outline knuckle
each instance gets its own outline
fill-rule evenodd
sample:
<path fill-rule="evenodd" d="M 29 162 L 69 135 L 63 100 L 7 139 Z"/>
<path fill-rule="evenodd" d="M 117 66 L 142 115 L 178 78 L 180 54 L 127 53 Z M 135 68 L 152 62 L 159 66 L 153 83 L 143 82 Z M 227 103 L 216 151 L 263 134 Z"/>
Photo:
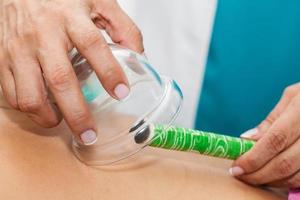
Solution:
<path fill-rule="evenodd" d="M 287 89 L 286 87 L 283 93 L 283 97 L 284 96 L 288 98 L 291 98 L 295 96 L 297 91 L 295 86 L 294 85 L 290 85 L 292 86 L 288 86 Z"/>
<path fill-rule="evenodd" d="M 26 25 L 20 27 L 23 27 L 19 29 L 21 30 L 18 31 L 18 34 L 20 38 L 24 38 L 26 39 L 28 38 L 33 39 L 36 34 L 36 32 L 34 26 L 30 23 L 26 23 Z"/>
<path fill-rule="evenodd" d="M 9 95 L 10 96 L 6 95 L 5 94 L 7 102 L 11 108 L 12 106 L 13 109 L 17 109 L 15 110 L 19 109 L 19 107 L 17 101 L 15 97 L 12 97 Z"/>
<path fill-rule="evenodd" d="M 50 50 L 51 46 L 51 44 L 50 46 L 46 35 L 42 33 L 43 28 L 39 28 L 39 30 L 37 30 L 36 37 L 35 36 L 35 41 L 34 41 L 37 48 L 36 47 L 37 54 L 41 56 L 46 57 Z"/>
<path fill-rule="evenodd" d="M 4 97 L 8 104 L 8 105 L 14 109 L 19 109 L 15 93 L 14 93 L 9 90 L 10 89 L 2 85 L 1 86 L 2 92 Z"/>
<path fill-rule="evenodd" d="M 14 109 L 17 109 L 15 110 L 19 109 L 19 107 L 16 99 L 14 98 L 9 98 L 11 99 L 7 99 L 7 101 L 9 105 L 10 106 Z"/>
<path fill-rule="evenodd" d="M 273 113 L 270 113 L 267 117 L 263 122 L 264 123 L 267 125 L 270 125 L 274 123 L 276 119 L 276 118 Z"/>
<path fill-rule="evenodd" d="M 244 160 L 245 165 L 248 170 L 247 169 L 248 173 L 250 171 L 256 170 L 259 166 L 258 167 L 258 162 L 256 161 L 258 161 L 256 156 L 250 155 Z"/>
<path fill-rule="evenodd" d="M 57 91 L 62 91 L 62 92 L 69 89 L 71 85 L 72 73 L 72 71 L 62 65 L 56 65 L 49 73 L 47 79 L 47 81 L 50 87 L 51 88 Z"/>
<path fill-rule="evenodd" d="M 286 177 L 290 175 L 293 171 L 293 164 L 292 160 L 291 160 L 287 158 L 283 158 L 283 160 L 282 158 L 278 164 L 278 174 L 282 177 Z"/>
<path fill-rule="evenodd" d="M 96 30 L 94 30 L 86 32 L 85 33 L 80 35 L 78 41 L 78 45 L 77 43 L 78 48 L 82 50 L 82 51 L 86 51 L 90 49 L 91 48 L 95 47 L 97 45 L 101 47 L 101 49 L 106 48 L 106 45 L 102 44 L 101 46 L 102 40 L 99 30 L 98 32 L 97 28 Z"/>
<path fill-rule="evenodd" d="M 87 124 L 87 123 L 90 119 L 89 114 L 87 112 L 83 111 L 75 111 L 71 116 L 68 121 L 70 125 L 71 128 L 76 131 L 77 130 L 81 129 L 80 128 L 83 124 Z"/>
<path fill-rule="evenodd" d="M 274 131 L 270 133 L 271 135 L 269 139 L 268 138 L 267 146 L 268 144 L 267 148 L 268 148 L 270 152 L 275 153 L 281 152 L 286 146 L 288 141 L 288 139 L 285 133 L 281 131 Z"/>
<path fill-rule="evenodd" d="M 19 108 L 22 112 L 34 112 L 39 110 L 43 105 L 43 100 L 41 98 L 30 96 L 26 97 L 22 97 L 18 102 Z"/>
<path fill-rule="evenodd" d="M 110 68 L 106 70 L 101 74 L 101 81 L 103 85 L 107 87 L 111 85 L 114 86 L 118 82 L 120 82 L 119 70 L 116 68 Z"/>
<path fill-rule="evenodd" d="M 114 78 L 115 80 L 117 73 L 118 75 L 118 69 L 117 69 L 114 67 L 109 67 L 108 69 L 104 71 L 101 75 L 106 79 L 109 81 L 107 82 L 112 82 L 113 80 Z"/>

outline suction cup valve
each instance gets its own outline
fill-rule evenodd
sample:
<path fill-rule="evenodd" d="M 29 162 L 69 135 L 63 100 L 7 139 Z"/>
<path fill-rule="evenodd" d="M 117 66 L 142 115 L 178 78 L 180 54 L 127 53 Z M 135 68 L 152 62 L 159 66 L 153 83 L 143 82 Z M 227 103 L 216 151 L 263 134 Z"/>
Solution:
<path fill-rule="evenodd" d="M 75 154 L 80 160 L 89 165 L 105 165 L 113 163 L 128 157 L 136 153 L 149 144 L 154 139 L 150 132 L 145 130 L 152 124 L 169 124 L 174 120 L 180 109 L 183 98 L 182 93 L 175 81 L 167 77 L 159 75 L 150 64 L 145 57 L 125 48 L 112 44 L 110 47 L 114 56 L 119 63 L 126 75 L 130 85 L 130 95 L 122 101 L 118 101 L 109 96 L 102 86 L 93 70 L 83 57 L 74 50 L 70 55 L 74 69 L 80 82 L 81 89 L 97 124 L 97 129 L 98 139 L 96 143 L 91 145 L 85 145 L 79 142 L 74 139 L 72 145 Z"/>

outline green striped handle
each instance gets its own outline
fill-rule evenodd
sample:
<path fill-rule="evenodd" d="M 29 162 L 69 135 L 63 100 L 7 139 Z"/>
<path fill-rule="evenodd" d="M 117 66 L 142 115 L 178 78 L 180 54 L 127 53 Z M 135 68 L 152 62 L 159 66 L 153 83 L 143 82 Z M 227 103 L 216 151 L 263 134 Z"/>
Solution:
<path fill-rule="evenodd" d="M 151 141 L 150 146 L 174 150 L 185 151 L 190 151 L 195 152 L 206 155 L 217 157 L 230 159 L 234 160 L 252 148 L 255 143 L 254 141 L 222 135 L 217 134 L 213 133 L 195 130 L 176 127 L 171 126 L 167 128 L 161 125 L 156 125 L 154 128 L 154 139 Z"/>

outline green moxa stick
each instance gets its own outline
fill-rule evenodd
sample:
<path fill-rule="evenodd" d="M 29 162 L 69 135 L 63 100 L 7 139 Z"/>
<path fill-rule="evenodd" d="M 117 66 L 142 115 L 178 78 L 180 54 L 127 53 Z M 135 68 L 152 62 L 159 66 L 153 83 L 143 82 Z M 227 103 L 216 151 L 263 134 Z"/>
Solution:
<path fill-rule="evenodd" d="M 206 155 L 217 157 L 230 159 L 234 160 L 249 150 L 255 143 L 254 141 L 228 136 L 207 132 L 195 130 L 176 127 L 167 127 L 160 125 L 156 125 L 153 130 L 154 134 L 153 139 L 149 145 L 153 147 L 157 147 L 162 148 L 174 150 L 185 151 L 190 151 L 195 152 Z"/>

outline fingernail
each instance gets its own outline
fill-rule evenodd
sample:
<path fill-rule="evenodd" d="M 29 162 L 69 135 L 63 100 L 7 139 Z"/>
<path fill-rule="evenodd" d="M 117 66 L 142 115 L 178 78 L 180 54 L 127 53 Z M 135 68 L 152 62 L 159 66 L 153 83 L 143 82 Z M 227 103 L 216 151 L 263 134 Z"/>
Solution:
<path fill-rule="evenodd" d="M 129 95 L 129 88 L 124 84 L 119 84 L 115 87 L 114 92 L 115 94 L 119 100 L 121 100 L 125 98 Z"/>
<path fill-rule="evenodd" d="M 250 139 L 258 133 L 258 129 L 256 128 L 252 129 L 251 129 L 247 131 L 242 134 L 241 135 L 242 138 L 249 138 Z"/>
<path fill-rule="evenodd" d="M 239 176 L 243 174 L 244 174 L 244 170 L 242 168 L 238 167 L 233 167 L 229 169 L 229 172 L 231 176 Z"/>
<path fill-rule="evenodd" d="M 90 130 L 88 130 L 84 132 L 80 135 L 80 137 L 82 141 L 85 145 L 90 145 L 94 144 L 97 140 L 97 136 L 95 132 L 96 131 Z"/>

